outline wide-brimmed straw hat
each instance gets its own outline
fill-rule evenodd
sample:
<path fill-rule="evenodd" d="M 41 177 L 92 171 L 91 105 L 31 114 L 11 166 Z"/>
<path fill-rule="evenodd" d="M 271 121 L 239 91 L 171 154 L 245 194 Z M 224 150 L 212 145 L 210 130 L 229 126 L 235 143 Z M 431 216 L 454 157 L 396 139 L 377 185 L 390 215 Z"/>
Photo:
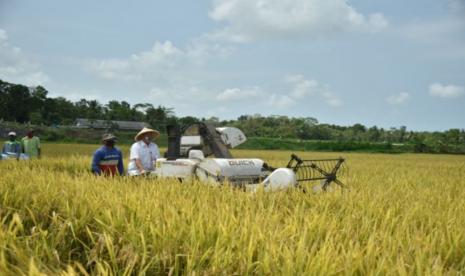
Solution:
<path fill-rule="evenodd" d="M 150 134 L 153 139 L 158 137 L 161 134 L 156 130 L 155 130 L 148 128 L 144 127 L 135 137 L 135 141 L 139 141 L 141 140 L 143 135 L 148 134 Z"/>
<path fill-rule="evenodd" d="M 113 141 L 117 140 L 117 137 L 114 135 L 110 133 L 106 133 L 108 134 L 104 134 L 102 137 L 102 141 L 104 142 L 105 141 L 113 140 Z"/>

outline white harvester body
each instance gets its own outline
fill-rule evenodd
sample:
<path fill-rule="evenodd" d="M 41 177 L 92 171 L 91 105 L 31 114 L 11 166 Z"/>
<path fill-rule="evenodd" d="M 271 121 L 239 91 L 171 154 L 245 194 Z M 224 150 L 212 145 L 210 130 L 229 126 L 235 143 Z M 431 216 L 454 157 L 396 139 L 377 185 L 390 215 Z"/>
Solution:
<path fill-rule="evenodd" d="M 178 179 L 184 181 L 190 181 L 197 179 L 202 182 L 217 186 L 227 183 L 234 186 L 245 188 L 249 190 L 255 190 L 262 186 L 266 190 L 278 190 L 287 189 L 295 186 L 297 182 L 294 172 L 289 169 L 282 168 L 270 173 L 269 171 L 263 169 L 264 161 L 260 159 L 249 159 L 235 158 L 231 159 L 219 158 L 205 158 L 201 150 L 191 150 L 189 153 L 189 158 L 181 158 L 174 160 L 168 160 L 164 158 L 157 159 L 154 172 L 151 175 L 158 177 Z"/>
<path fill-rule="evenodd" d="M 179 152 L 182 157 L 176 158 L 161 158 L 156 160 L 155 169 L 152 175 L 156 177 L 169 178 L 173 178 L 185 181 L 191 181 L 195 179 L 213 185 L 222 185 L 226 183 L 236 187 L 240 187 L 249 190 L 255 190 L 261 186 L 266 190 L 276 190 L 285 189 L 296 186 L 297 183 L 295 174 L 292 170 L 283 168 L 272 172 L 266 169 L 265 163 L 263 160 L 255 158 L 224 158 L 231 156 L 228 150 L 234 148 L 243 143 L 247 140 L 245 134 L 239 129 L 232 127 L 210 128 L 205 127 L 203 132 L 197 130 L 179 137 Z M 205 157 L 204 151 L 216 155 L 216 158 L 211 158 Z M 223 155 L 219 159 L 217 155 Z"/>
<path fill-rule="evenodd" d="M 345 159 L 321 160 L 303 160 L 294 155 L 286 168 L 273 168 L 267 165 L 263 160 L 255 158 L 233 158 L 229 150 L 245 142 L 247 138 L 241 130 L 233 127 L 226 127 L 216 128 L 211 125 L 203 123 L 197 123 L 186 127 L 182 130 L 176 126 L 168 126 L 167 130 L 168 136 L 168 149 L 164 158 L 157 159 L 152 176 L 177 179 L 184 181 L 196 180 L 214 185 L 228 184 L 232 186 L 254 191 L 261 189 L 268 191 L 284 190 L 295 187 L 301 187 L 300 184 L 306 181 L 312 181 L 325 180 L 324 189 L 333 181 L 342 186 L 341 182 L 337 180 L 336 174 Z M 325 162 L 332 163 L 331 167 L 318 165 Z"/>

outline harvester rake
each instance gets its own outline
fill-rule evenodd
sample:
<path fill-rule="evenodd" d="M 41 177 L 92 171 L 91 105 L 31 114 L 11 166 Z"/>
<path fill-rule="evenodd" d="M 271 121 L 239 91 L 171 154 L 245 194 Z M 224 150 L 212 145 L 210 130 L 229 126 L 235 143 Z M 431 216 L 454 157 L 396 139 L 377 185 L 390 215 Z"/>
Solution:
<path fill-rule="evenodd" d="M 347 188 L 347 186 L 338 179 L 347 174 L 347 170 L 344 165 L 345 159 L 341 158 L 333 159 L 320 159 L 304 160 L 300 158 L 296 155 L 292 153 L 289 163 L 287 164 L 287 168 L 292 169 L 296 175 L 297 179 L 298 186 L 303 187 L 303 184 L 314 181 L 321 181 L 321 186 L 322 190 L 326 191 L 332 182 L 338 185 L 342 188 Z"/>

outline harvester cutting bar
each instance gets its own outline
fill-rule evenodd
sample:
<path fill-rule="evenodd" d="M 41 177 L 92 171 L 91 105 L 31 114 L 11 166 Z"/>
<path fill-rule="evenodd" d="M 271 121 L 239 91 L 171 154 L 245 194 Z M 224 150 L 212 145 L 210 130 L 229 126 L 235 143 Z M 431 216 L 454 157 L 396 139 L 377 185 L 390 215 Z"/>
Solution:
<path fill-rule="evenodd" d="M 322 181 L 321 186 L 322 190 L 327 190 L 332 181 L 341 187 L 345 189 L 345 185 L 337 178 L 343 174 L 341 169 L 346 159 L 341 158 L 333 159 L 320 159 L 304 160 L 300 158 L 296 155 L 292 154 L 289 162 L 286 168 L 292 169 L 296 175 L 298 184 L 301 185 L 302 183 L 321 180 Z"/>

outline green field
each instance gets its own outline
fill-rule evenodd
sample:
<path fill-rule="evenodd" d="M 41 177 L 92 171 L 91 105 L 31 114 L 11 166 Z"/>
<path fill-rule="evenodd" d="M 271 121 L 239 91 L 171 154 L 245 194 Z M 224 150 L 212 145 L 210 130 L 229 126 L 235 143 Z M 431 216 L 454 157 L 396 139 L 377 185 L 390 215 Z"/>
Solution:
<path fill-rule="evenodd" d="M 27 162 L 0 161 L 0 275 L 38 274 L 115 274 L 120 275 L 149 274 L 180 274 L 215 275 L 220 274 L 297 275 L 422 275 L 465 274 L 465 156 L 399 154 L 395 155 L 348 153 L 324 153 L 298 152 L 303 157 L 337 157 L 342 154 L 347 160 L 350 174 L 344 181 L 351 186 L 351 191 L 314 194 L 297 191 L 251 194 L 227 187 L 215 188 L 200 183 L 183 184 L 176 181 L 121 177 L 115 178 L 95 177 L 89 173 L 91 155 L 97 146 L 70 144 L 44 144 L 44 159 Z M 238 150 L 233 153 L 238 157 L 257 157 L 266 160 L 273 166 L 285 166 L 291 152 Z M 128 148 L 123 147 L 126 160 Z"/>

